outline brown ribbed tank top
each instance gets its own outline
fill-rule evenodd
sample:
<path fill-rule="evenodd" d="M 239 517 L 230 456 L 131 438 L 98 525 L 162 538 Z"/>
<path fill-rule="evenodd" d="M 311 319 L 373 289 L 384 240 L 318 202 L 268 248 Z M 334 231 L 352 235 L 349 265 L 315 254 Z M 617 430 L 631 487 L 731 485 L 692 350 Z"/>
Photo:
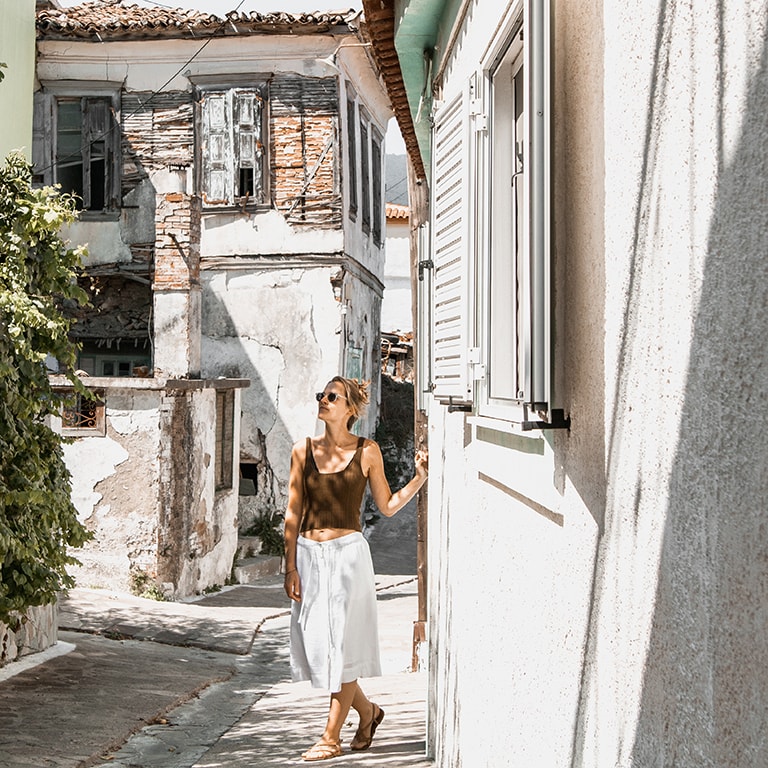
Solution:
<path fill-rule="evenodd" d="M 301 532 L 322 528 L 348 529 L 362 531 L 360 509 L 368 478 L 363 474 L 361 460 L 364 438 L 360 437 L 353 457 L 347 466 L 338 472 L 328 473 L 320 473 L 315 462 L 310 438 L 308 436 L 303 478 L 304 484 L 304 509 L 301 527 Z"/>

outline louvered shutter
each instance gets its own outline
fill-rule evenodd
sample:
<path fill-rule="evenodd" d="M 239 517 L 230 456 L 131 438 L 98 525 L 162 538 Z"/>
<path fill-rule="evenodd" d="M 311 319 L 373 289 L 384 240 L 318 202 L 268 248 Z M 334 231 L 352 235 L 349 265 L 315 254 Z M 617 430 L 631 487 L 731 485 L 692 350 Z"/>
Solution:
<path fill-rule="evenodd" d="M 232 152 L 227 104 L 227 94 L 223 92 L 211 92 L 204 95 L 201 102 L 203 139 L 202 156 L 202 191 L 204 203 L 211 205 L 225 205 L 234 203 L 234 170 L 232 166 Z"/>
<path fill-rule="evenodd" d="M 435 115 L 433 134 L 432 259 L 434 263 L 433 292 L 432 384 L 434 397 L 443 400 L 471 401 L 472 392 L 468 374 L 467 355 L 469 319 L 469 252 L 470 244 L 469 221 L 469 126 L 466 94 L 461 93 L 439 109 Z"/>

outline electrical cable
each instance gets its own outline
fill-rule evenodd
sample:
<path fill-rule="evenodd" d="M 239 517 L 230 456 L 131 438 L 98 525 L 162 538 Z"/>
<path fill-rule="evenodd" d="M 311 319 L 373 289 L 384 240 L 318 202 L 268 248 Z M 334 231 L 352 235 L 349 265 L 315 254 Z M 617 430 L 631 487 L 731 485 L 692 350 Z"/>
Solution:
<path fill-rule="evenodd" d="M 200 47 L 172 76 L 156 89 L 150 93 L 150 95 L 145 101 L 141 102 L 139 107 L 121 118 L 126 120 L 141 112 L 157 96 L 162 92 L 164 88 L 188 67 L 202 52 L 222 29 L 229 24 L 229 20 L 225 18 Z M 39 175 L 43 174 L 60 164 L 76 157 L 82 157 L 83 150 L 86 145 L 82 143 L 78 150 L 58 159 L 35 172 Z M 110 128 L 90 140 L 87 146 L 92 146 L 99 141 L 106 139 L 120 127 L 116 121 Z M 237 13 L 246 0 L 240 0 L 237 6 L 226 14 Z M 147 0 L 161 7 L 166 7 L 151 0 Z"/>

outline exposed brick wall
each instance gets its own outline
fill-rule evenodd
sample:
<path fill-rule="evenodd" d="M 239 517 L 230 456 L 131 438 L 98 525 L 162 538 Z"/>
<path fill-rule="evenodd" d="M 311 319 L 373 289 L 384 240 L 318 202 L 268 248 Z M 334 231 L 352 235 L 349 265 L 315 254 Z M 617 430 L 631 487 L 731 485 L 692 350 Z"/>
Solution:
<path fill-rule="evenodd" d="M 180 91 L 153 95 L 147 92 L 122 92 L 122 150 L 123 156 L 122 189 L 123 196 L 129 192 L 142 180 L 148 178 L 148 171 L 173 167 L 190 167 L 194 158 L 194 106 L 191 93 Z"/>
<path fill-rule="evenodd" d="M 155 269 L 153 287 L 157 290 L 186 290 L 193 286 L 199 285 L 200 271 L 200 223 L 201 207 L 199 198 L 180 193 L 169 193 L 157 196 L 155 217 L 156 237 Z"/>
<path fill-rule="evenodd" d="M 270 152 L 272 180 L 272 196 L 275 206 L 294 224 L 305 223 L 320 227 L 338 227 L 342 223 L 341 210 L 338 102 L 337 81 L 333 79 L 315 79 L 283 76 L 275 78 L 270 87 Z"/>

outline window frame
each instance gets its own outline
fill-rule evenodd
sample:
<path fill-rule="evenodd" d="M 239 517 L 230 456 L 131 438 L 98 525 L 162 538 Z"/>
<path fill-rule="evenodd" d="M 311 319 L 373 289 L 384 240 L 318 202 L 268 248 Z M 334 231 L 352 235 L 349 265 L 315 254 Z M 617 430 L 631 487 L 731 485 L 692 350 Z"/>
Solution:
<path fill-rule="evenodd" d="M 84 207 L 90 195 L 89 174 L 84 158 L 83 165 L 83 207 L 78 215 L 81 220 L 107 220 L 119 218 L 122 206 L 121 189 L 122 161 L 121 84 L 108 82 L 71 81 L 63 85 L 59 82 L 41 81 L 41 87 L 34 95 L 33 146 L 33 179 L 36 184 L 53 185 L 60 182 L 58 170 L 59 120 L 59 103 L 80 101 L 81 115 L 88 112 L 82 108 L 90 101 L 106 102 L 108 119 L 111 127 L 96 138 L 105 138 L 105 152 L 104 206 L 96 209 Z M 89 124 L 81 119 L 81 136 Z M 80 146 L 81 156 L 85 148 L 85 142 Z"/>
<path fill-rule="evenodd" d="M 102 437 L 106 435 L 106 394 L 104 389 L 89 391 L 93 398 L 88 398 L 83 394 L 76 392 L 70 395 L 75 399 L 71 406 L 64 404 L 60 408 L 61 430 L 62 436 L 73 437 Z M 68 414 L 79 414 L 84 400 L 92 404 L 93 412 L 92 423 L 85 426 L 70 423 Z"/>
<path fill-rule="evenodd" d="M 348 214 L 350 219 L 354 221 L 357 219 L 358 207 L 358 184 L 357 135 L 358 117 L 357 100 L 351 85 L 347 84 L 346 113 L 346 122 L 348 165 L 348 174 L 349 182 L 347 186 L 349 191 L 348 206 Z"/>
<path fill-rule="evenodd" d="M 195 187 L 200 196 L 204 212 L 220 211 L 251 210 L 269 205 L 270 187 L 269 142 L 269 81 L 262 77 L 233 77 L 224 81 L 219 75 L 214 80 L 199 76 L 193 81 L 196 87 L 195 102 Z M 235 118 L 238 96 L 247 96 L 253 94 L 260 104 L 258 111 L 258 128 L 254 127 L 254 167 L 259 167 L 260 185 L 258 191 L 253 195 L 239 195 L 241 172 L 245 166 L 238 162 L 240 145 L 235 141 L 241 134 L 235 131 Z M 206 139 L 209 132 L 206 125 L 208 100 L 220 96 L 224 102 L 223 126 L 221 133 L 223 143 L 221 160 L 212 160 L 206 155 L 208 143 Z M 225 174 L 224 189 L 225 197 L 220 200 L 209 200 L 206 185 L 206 174 L 211 165 L 218 162 L 221 166 L 220 171 Z"/>
<path fill-rule="evenodd" d="M 234 442 L 235 394 L 235 389 L 216 389 L 215 394 L 215 443 L 214 484 L 216 493 L 232 490 L 234 486 L 234 454 L 235 446 Z"/>
<path fill-rule="evenodd" d="M 370 141 L 371 145 L 370 154 L 371 198 L 371 231 L 374 243 L 378 246 L 383 245 L 384 217 L 385 213 L 383 202 L 383 180 L 384 172 L 383 165 L 384 157 L 383 153 L 384 139 L 380 132 L 371 124 L 370 129 Z"/>
<path fill-rule="evenodd" d="M 478 199 L 485 202 L 476 261 L 478 280 L 477 303 L 477 328 L 475 408 L 480 416 L 527 424 L 530 419 L 553 422 L 551 296 L 551 103 L 550 64 L 551 60 L 549 0 L 516 3 L 483 57 L 478 75 L 474 109 L 483 128 L 476 133 L 478 163 L 476 169 Z M 508 352 L 515 357 L 515 372 L 521 388 L 512 396 L 499 396 L 492 391 L 493 299 L 490 283 L 495 254 L 493 223 L 501 213 L 494 208 L 494 177 L 500 166 L 494 159 L 495 89 L 494 78 L 508 58 L 520 55 L 523 77 L 524 125 L 522 211 L 524 222 L 520 248 L 513 258 L 512 272 L 520 282 L 519 305 L 515 302 L 518 346 Z M 520 39 L 519 53 L 514 49 Z"/>
<path fill-rule="evenodd" d="M 359 110 L 360 114 L 359 124 L 360 138 L 360 167 L 361 189 L 360 202 L 361 224 L 363 232 L 369 236 L 371 232 L 371 175 L 370 152 L 370 135 L 371 123 L 363 113 L 363 110 Z"/>

